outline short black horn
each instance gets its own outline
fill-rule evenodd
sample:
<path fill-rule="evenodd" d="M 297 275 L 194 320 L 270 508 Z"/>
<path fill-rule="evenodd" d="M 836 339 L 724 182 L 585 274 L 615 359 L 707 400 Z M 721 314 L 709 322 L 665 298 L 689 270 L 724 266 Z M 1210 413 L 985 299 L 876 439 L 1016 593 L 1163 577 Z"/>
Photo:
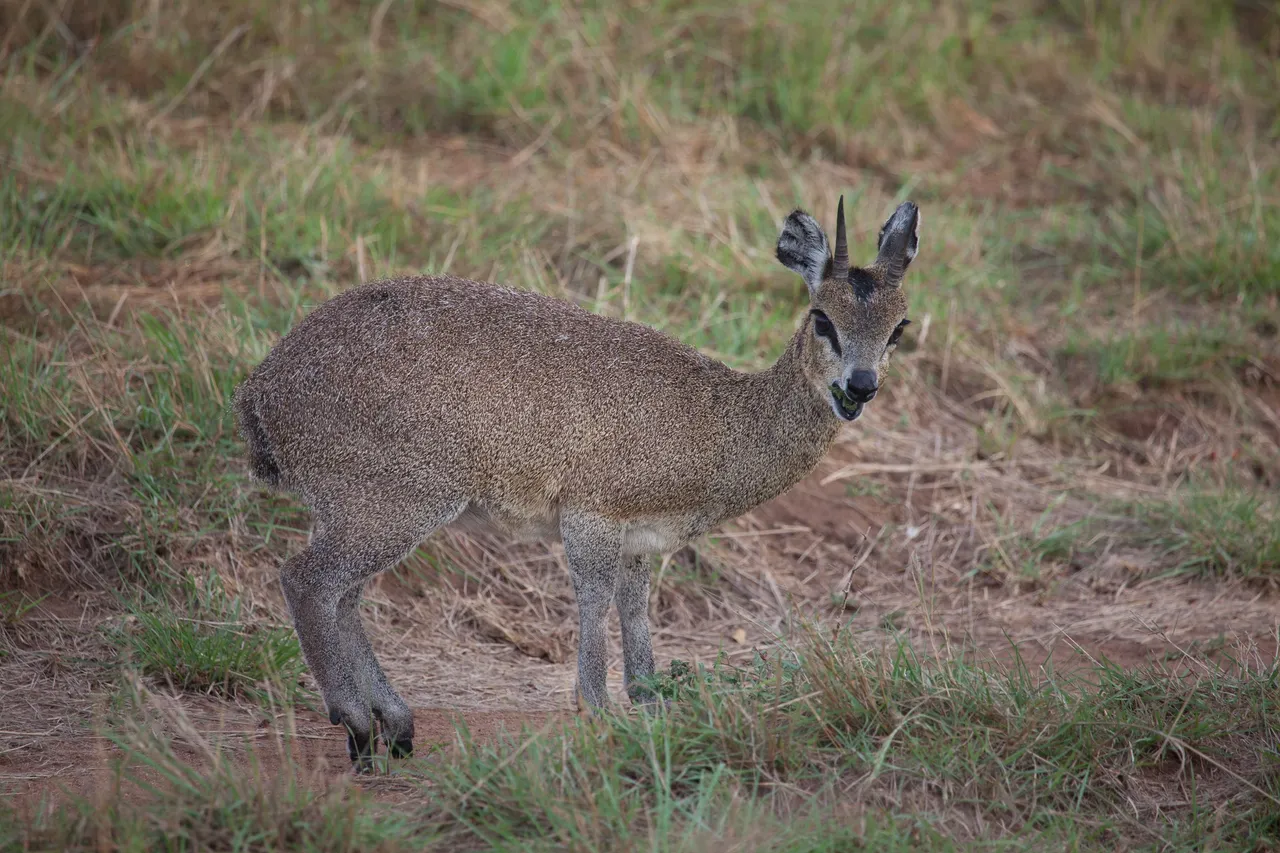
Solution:
<path fill-rule="evenodd" d="M 843 205 L 843 197 L 841 195 L 838 206 L 836 233 L 836 241 L 832 274 L 833 278 L 840 281 L 847 280 L 849 271 L 849 261 Z"/>

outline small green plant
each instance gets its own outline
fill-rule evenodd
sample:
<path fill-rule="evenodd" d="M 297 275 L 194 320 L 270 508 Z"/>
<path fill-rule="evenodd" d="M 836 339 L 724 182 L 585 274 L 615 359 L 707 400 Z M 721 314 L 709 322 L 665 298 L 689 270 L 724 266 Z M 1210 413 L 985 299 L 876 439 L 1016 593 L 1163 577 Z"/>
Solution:
<path fill-rule="evenodd" d="M 658 671 L 647 680 L 647 686 L 658 696 L 667 700 L 675 700 L 683 693 L 688 691 L 692 687 L 697 671 L 693 665 L 678 659 L 672 659 L 666 672 Z"/>
<path fill-rule="evenodd" d="M 856 479 L 850 480 L 845 483 L 845 492 L 847 497 L 869 497 L 884 500 L 887 494 L 887 488 L 884 483 L 867 477 L 861 477 Z"/>
<path fill-rule="evenodd" d="M 794 657 L 757 651 L 748 665 L 742 666 L 732 663 L 723 651 L 711 666 L 690 663 L 677 659 L 672 660 L 667 671 L 655 673 L 646 683 L 658 696 L 671 701 L 680 701 L 691 697 L 703 690 L 753 690 L 766 682 L 766 677 L 783 673 L 790 678 L 799 666 Z"/>

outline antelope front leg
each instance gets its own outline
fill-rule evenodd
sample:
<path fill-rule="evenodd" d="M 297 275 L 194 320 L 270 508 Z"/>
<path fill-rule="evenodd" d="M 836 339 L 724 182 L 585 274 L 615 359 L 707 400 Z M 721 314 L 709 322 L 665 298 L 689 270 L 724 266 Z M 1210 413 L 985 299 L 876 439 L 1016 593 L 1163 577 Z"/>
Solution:
<path fill-rule="evenodd" d="M 632 703 L 648 707 L 655 704 L 657 697 L 647 686 L 636 683 L 637 679 L 646 679 L 654 674 L 654 664 L 648 615 L 651 566 L 647 556 L 628 556 L 621 560 L 620 576 L 615 597 L 620 619 L 624 665 L 624 683 Z"/>
<path fill-rule="evenodd" d="M 601 517 L 582 514 L 562 517 L 561 530 L 579 612 L 579 631 L 577 701 L 580 707 L 584 704 L 593 709 L 603 709 L 608 705 L 607 684 L 608 646 L 606 628 L 606 619 L 618 585 L 621 550 L 621 527 Z"/>

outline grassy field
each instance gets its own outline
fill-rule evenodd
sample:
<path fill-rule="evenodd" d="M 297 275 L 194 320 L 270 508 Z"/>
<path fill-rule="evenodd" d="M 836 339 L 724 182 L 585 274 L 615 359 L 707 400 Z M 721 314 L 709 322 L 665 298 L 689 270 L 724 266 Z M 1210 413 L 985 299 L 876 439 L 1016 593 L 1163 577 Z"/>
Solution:
<path fill-rule="evenodd" d="M 951 0 L 582 2 L 205 0 L 0 0 L 0 702 L 0 786 L 19 805 L 0 818 L 0 849 L 1241 850 L 1280 850 L 1280 104 L 1280 11 L 1264 0 Z M 538 290 L 662 329 L 745 370 L 776 358 L 806 307 L 804 287 L 772 257 L 781 218 L 800 205 L 830 226 L 839 194 L 849 203 L 852 254 L 866 263 L 883 216 L 908 196 L 922 206 L 921 251 L 907 279 L 913 321 L 884 392 L 809 482 L 725 531 L 655 565 L 654 620 L 670 714 L 569 720 L 574 609 L 560 551 L 443 534 L 374 586 L 364 612 L 391 678 L 415 706 L 462 710 L 463 732 L 372 779 L 351 783 L 288 745 L 341 741 L 321 720 L 274 578 L 277 565 L 304 542 L 308 521 L 300 507 L 251 483 L 228 406 L 233 388 L 293 323 L 326 297 L 373 277 L 441 270 Z M 465 713 L 523 708 L 547 714 L 527 731 L 469 736 Z"/>

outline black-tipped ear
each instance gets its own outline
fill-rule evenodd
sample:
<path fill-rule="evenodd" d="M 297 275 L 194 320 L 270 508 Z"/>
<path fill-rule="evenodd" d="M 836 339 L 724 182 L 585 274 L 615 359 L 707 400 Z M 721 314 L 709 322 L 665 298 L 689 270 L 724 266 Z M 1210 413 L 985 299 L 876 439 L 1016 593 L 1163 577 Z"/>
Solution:
<path fill-rule="evenodd" d="M 920 217 L 919 209 L 913 202 L 902 202 L 880 229 L 878 240 L 878 254 L 876 265 L 884 274 L 884 283 L 891 286 L 899 286 L 907 269 L 917 253 L 919 241 L 918 232 Z"/>
<path fill-rule="evenodd" d="M 813 295 L 824 279 L 831 261 L 827 237 L 819 224 L 813 217 L 802 210 L 797 209 L 790 214 L 785 221 L 777 243 L 776 256 L 783 265 L 801 276 Z"/>

